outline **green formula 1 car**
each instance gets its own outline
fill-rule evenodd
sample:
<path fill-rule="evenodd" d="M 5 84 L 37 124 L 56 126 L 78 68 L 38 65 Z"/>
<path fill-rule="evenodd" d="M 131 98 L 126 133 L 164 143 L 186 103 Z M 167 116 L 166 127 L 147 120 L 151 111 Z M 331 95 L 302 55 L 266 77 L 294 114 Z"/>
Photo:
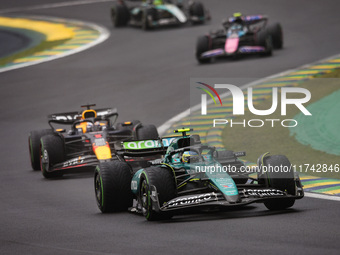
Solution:
<path fill-rule="evenodd" d="M 215 208 L 246 205 L 252 203 L 263 202 L 269 210 L 281 210 L 293 206 L 296 199 L 302 198 L 304 194 L 299 177 L 293 170 L 288 159 L 282 155 L 270 155 L 266 153 L 259 157 L 257 166 L 249 167 L 237 158 L 243 156 L 246 152 L 218 151 L 213 147 L 201 144 L 199 136 L 195 135 L 186 135 L 191 129 L 183 129 L 174 131 L 183 135 L 175 137 L 168 137 L 157 140 L 147 140 L 122 143 L 126 153 L 138 155 L 163 152 L 163 157 L 158 160 L 151 161 L 148 166 L 137 171 L 133 176 L 131 182 L 131 193 L 123 194 L 116 193 L 120 190 L 119 184 L 105 174 L 105 171 L 98 173 L 101 185 L 96 187 L 97 202 L 109 210 L 101 210 L 105 212 L 114 211 L 118 209 L 127 209 L 125 199 L 129 199 L 129 205 L 134 198 L 134 205 L 131 210 L 142 214 L 149 220 L 167 219 L 178 213 L 187 209 L 200 208 Z"/>

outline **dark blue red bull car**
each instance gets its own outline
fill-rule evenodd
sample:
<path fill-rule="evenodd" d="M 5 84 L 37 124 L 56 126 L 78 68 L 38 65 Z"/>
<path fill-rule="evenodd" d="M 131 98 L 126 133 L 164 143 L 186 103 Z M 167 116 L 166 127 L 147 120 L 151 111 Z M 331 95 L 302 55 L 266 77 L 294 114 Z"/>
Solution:
<path fill-rule="evenodd" d="M 120 142 L 125 141 L 144 139 L 157 139 L 159 135 L 154 125 L 146 125 L 137 120 L 129 121 L 115 124 L 118 114 L 115 108 L 90 109 L 96 104 L 88 104 L 81 106 L 86 108 L 86 110 L 52 114 L 48 116 L 49 129 L 43 129 L 31 131 L 28 138 L 30 160 L 33 170 L 40 170 L 45 178 L 53 178 L 60 177 L 66 173 L 74 173 L 82 171 L 93 170 L 99 163 L 104 162 L 107 164 L 105 168 L 112 172 L 116 171 L 112 167 L 115 161 L 120 161 L 129 163 L 129 167 L 139 166 L 144 162 L 151 159 L 147 157 L 139 157 L 137 161 L 131 157 L 125 157 L 120 153 L 121 149 Z"/>
<path fill-rule="evenodd" d="M 272 55 L 272 49 L 281 49 L 283 46 L 283 34 L 281 25 L 278 23 L 267 25 L 268 21 L 267 17 L 262 15 L 244 16 L 237 12 L 236 14 L 222 23 L 223 28 L 198 38 L 196 46 L 196 57 L 199 63 L 209 63 L 212 59 L 220 57 L 233 57 L 241 55 L 254 54 L 268 56 Z"/>

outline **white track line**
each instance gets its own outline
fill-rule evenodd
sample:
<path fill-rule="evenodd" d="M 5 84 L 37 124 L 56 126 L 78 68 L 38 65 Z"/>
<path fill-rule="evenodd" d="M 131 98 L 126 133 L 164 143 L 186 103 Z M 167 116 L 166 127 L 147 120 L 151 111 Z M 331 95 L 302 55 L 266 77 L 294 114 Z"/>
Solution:
<path fill-rule="evenodd" d="M 340 197 L 336 196 L 328 195 L 319 193 L 305 192 L 305 197 L 321 199 L 336 201 L 340 201 Z"/>
<path fill-rule="evenodd" d="M 104 41 L 110 36 L 110 32 L 105 28 L 95 24 L 87 22 L 82 22 L 74 20 L 66 19 L 56 19 L 44 17 L 38 16 L 40 17 L 30 16 L 31 18 L 35 18 L 47 20 L 47 21 L 68 22 L 75 24 L 87 26 L 93 29 L 99 31 L 100 35 L 98 38 L 93 41 L 89 43 L 74 49 L 66 51 L 58 55 L 47 57 L 37 61 L 24 63 L 8 67 L 2 68 L 0 68 L 0 73 L 13 70 L 30 66 L 61 58 L 80 52 L 95 46 L 98 44 L 102 43 Z"/>
<path fill-rule="evenodd" d="M 90 4 L 92 4 L 104 2 L 111 2 L 115 0 L 82 0 L 80 1 L 71 1 L 58 3 L 46 4 L 39 5 L 33 6 L 24 7 L 10 8 L 2 10 L 0 10 L 0 14 L 15 12 L 19 12 L 26 11 L 43 9 L 56 8 L 72 6 Z"/>
<path fill-rule="evenodd" d="M 290 73 L 298 70 L 307 68 L 313 65 L 335 58 L 340 57 L 340 53 L 335 55 L 331 56 L 324 59 L 313 62 L 309 64 L 303 65 L 299 67 L 281 72 L 255 81 L 244 85 L 239 87 L 242 89 L 253 86 L 255 86 L 266 81 L 267 80 L 276 78 Z M 202 105 L 198 104 L 188 109 L 175 116 L 158 127 L 158 131 L 161 136 L 175 123 L 179 121 L 185 117 L 189 116 L 191 111 L 195 111 L 199 109 Z M 340 197 L 329 195 L 313 193 L 309 192 L 305 192 L 305 196 L 308 197 L 336 201 L 340 201 Z M 219 97 L 224 98 L 230 95 L 230 92 L 226 92 Z M 206 103 L 209 104 L 213 102 L 213 100 L 211 99 Z"/>

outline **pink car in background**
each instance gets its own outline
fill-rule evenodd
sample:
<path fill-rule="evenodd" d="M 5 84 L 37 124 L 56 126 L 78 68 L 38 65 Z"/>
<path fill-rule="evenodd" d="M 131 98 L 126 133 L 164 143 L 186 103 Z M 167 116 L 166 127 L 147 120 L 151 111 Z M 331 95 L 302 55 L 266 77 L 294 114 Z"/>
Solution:
<path fill-rule="evenodd" d="M 283 46 L 283 34 L 281 25 L 278 22 L 267 26 L 268 18 L 262 15 L 247 16 L 243 16 L 239 13 L 235 13 L 234 16 L 223 22 L 223 28 L 198 38 L 196 46 L 196 57 L 199 63 L 209 63 L 214 58 L 221 57 L 236 56 L 246 54 L 257 54 L 267 56 L 272 55 L 272 49 L 281 49 Z"/>

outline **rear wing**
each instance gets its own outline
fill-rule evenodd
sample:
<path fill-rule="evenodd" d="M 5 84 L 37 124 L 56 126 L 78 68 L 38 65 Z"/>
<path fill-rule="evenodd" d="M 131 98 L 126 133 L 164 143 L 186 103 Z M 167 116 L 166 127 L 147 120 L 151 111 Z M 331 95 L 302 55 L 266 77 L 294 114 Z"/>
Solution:
<path fill-rule="evenodd" d="M 244 19 L 245 22 L 249 24 L 251 24 L 262 21 L 267 21 L 268 19 L 268 17 L 264 15 L 248 15 L 250 16 L 245 16 Z"/>
<path fill-rule="evenodd" d="M 122 142 L 122 154 L 125 156 L 137 157 L 141 156 L 140 157 L 148 155 L 165 154 L 166 151 L 171 142 L 178 137 L 164 137 L 157 140 L 142 140 L 130 141 Z"/>
<path fill-rule="evenodd" d="M 80 120 L 82 115 L 82 112 L 77 112 L 73 112 L 57 113 L 49 115 L 48 116 L 48 121 L 49 123 L 53 123 L 69 125 L 73 124 L 76 120 Z M 100 109 L 94 109 L 97 113 L 97 118 L 99 119 L 103 119 L 115 116 L 119 116 L 116 108 L 102 108 Z"/>
<path fill-rule="evenodd" d="M 244 24 L 248 25 L 252 25 L 261 22 L 265 22 L 265 24 L 267 23 L 268 19 L 268 17 L 264 15 L 247 15 L 249 16 L 244 16 L 241 18 L 244 23 Z M 221 23 L 226 27 L 228 27 L 236 21 L 236 19 L 235 17 L 231 17 L 226 20 L 225 20 Z"/>

